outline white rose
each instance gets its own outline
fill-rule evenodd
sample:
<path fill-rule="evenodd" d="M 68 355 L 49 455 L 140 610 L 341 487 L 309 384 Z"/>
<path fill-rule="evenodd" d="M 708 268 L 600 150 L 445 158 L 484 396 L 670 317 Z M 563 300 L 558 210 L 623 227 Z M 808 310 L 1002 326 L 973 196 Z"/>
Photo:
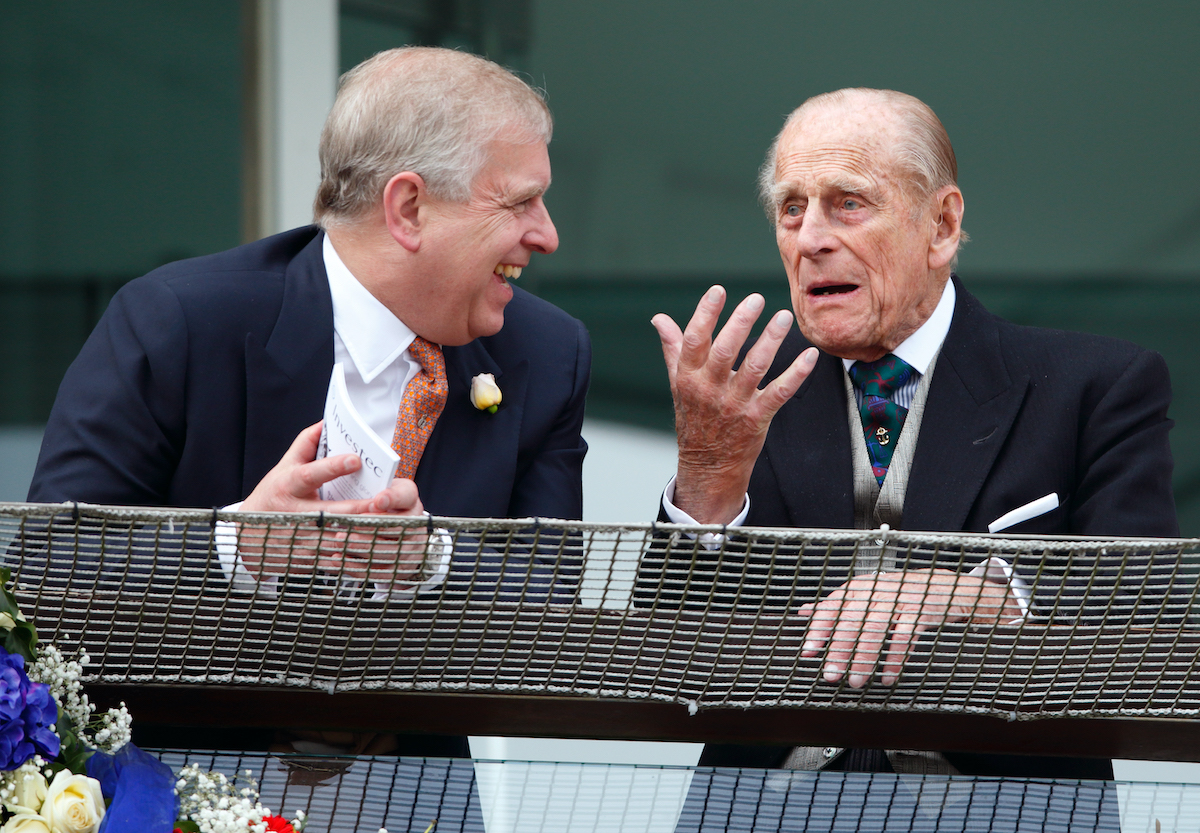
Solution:
<path fill-rule="evenodd" d="M 36 813 L 40 811 L 47 793 L 47 783 L 44 777 L 40 772 L 26 770 L 16 775 L 13 783 L 14 797 L 11 806 Z"/>
<path fill-rule="evenodd" d="M 42 815 L 54 833 L 96 833 L 105 812 L 105 808 L 100 786 L 97 780 L 65 770 L 59 772 L 49 786 L 42 809 Z"/>
<path fill-rule="evenodd" d="M 8 820 L 0 829 L 0 833 L 54 833 L 44 818 L 36 813 L 22 811 Z"/>
<path fill-rule="evenodd" d="M 16 623 L 12 616 L 6 613 L 0 613 L 0 629 L 7 631 L 11 631 L 16 625 Z"/>
<path fill-rule="evenodd" d="M 502 402 L 502 394 L 495 381 L 494 375 L 489 373 L 481 373 L 472 378 L 471 399 L 472 403 L 478 410 L 490 410 L 494 413 L 494 409 Z"/>

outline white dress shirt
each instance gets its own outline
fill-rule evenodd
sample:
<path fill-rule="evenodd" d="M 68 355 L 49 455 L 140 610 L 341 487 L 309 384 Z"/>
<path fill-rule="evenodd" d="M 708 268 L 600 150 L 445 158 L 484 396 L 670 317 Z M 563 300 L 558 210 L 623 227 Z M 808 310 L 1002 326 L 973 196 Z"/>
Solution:
<path fill-rule="evenodd" d="M 352 275 L 335 250 L 329 237 L 325 235 L 323 241 L 323 258 L 330 285 L 334 323 L 334 363 L 343 363 L 350 401 L 377 436 L 388 442 L 392 440 L 400 404 L 407 386 L 420 370 L 420 365 L 408 351 L 416 335 Z"/>
<path fill-rule="evenodd" d="M 334 324 L 334 364 L 342 363 L 350 402 L 368 425 L 379 437 L 390 443 L 394 434 L 398 411 L 406 388 L 421 368 L 408 349 L 416 337 L 415 333 L 376 298 L 353 276 L 336 251 L 328 235 L 323 235 L 322 252 L 331 294 Z M 236 531 L 226 523 L 216 534 L 221 561 L 228 577 L 241 589 L 273 594 L 276 590 L 273 578 L 258 584 L 236 556 Z M 391 588 L 376 583 L 374 597 L 403 597 L 435 587 L 444 580 L 449 567 L 449 549 L 448 545 L 431 577 L 420 583 Z M 241 507 L 239 503 L 226 508 L 234 512 Z M 443 544 L 449 544 L 449 538 L 443 535 Z"/>

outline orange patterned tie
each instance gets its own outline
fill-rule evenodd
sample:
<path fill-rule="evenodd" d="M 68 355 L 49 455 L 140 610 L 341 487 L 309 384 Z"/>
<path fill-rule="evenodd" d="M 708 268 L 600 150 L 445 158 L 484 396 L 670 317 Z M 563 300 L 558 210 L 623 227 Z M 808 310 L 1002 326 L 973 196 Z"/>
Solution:
<path fill-rule="evenodd" d="M 418 336 L 409 347 L 409 352 L 422 368 L 408 385 L 401 400 L 392 446 L 401 459 L 395 476 L 401 478 L 413 478 L 428 440 L 447 400 L 448 388 L 444 358 L 440 347 Z"/>

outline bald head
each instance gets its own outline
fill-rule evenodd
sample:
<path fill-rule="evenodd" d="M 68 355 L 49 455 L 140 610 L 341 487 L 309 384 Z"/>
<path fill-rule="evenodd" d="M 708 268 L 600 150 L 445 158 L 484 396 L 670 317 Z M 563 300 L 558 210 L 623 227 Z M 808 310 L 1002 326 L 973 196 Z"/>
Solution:
<path fill-rule="evenodd" d="M 957 164 L 953 148 L 945 128 L 931 108 L 915 97 L 898 91 L 863 88 L 848 88 L 818 95 L 808 99 L 791 114 L 770 148 L 760 174 L 760 197 L 769 216 L 775 219 L 777 206 L 776 167 L 781 140 L 799 134 L 811 120 L 833 118 L 854 118 L 874 121 L 878 126 L 876 141 L 880 146 L 881 156 L 888 159 L 913 203 L 921 205 L 945 185 L 957 185 Z"/>
<path fill-rule="evenodd" d="M 842 90 L 809 100 L 790 117 L 774 144 L 763 169 L 762 190 L 789 281 L 797 324 L 806 337 L 822 350 L 847 359 L 872 361 L 895 349 L 927 320 L 940 300 L 962 238 L 963 199 L 957 186 L 954 156 L 944 130 L 929 108 L 916 99 L 893 91 Z"/>

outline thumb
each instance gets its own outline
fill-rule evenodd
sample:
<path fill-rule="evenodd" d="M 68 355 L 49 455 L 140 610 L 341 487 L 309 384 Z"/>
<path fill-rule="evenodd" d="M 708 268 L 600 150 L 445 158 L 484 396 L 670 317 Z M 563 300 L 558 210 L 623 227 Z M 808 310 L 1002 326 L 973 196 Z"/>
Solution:
<path fill-rule="evenodd" d="M 679 326 L 670 316 L 660 312 L 651 319 L 651 323 L 658 333 L 671 386 L 674 387 L 677 369 L 682 346 L 683 334 Z"/>

